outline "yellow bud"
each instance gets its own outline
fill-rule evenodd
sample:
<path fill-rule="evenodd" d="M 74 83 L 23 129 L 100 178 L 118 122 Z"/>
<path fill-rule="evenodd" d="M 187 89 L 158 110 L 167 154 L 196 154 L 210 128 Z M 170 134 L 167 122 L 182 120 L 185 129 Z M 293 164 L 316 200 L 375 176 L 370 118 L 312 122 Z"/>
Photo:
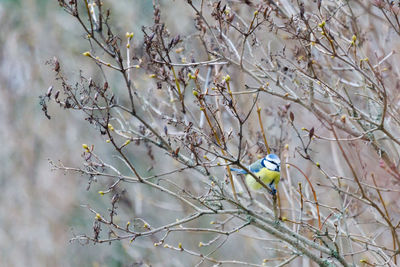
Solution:
<path fill-rule="evenodd" d="M 352 41 L 355 42 L 357 39 L 356 35 L 353 35 L 352 37 Z"/>
<path fill-rule="evenodd" d="M 288 220 L 287 219 L 286 217 L 282 217 L 282 221 L 284 222 Z"/>
<path fill-rule="evenodd" d="M 108 127 L 110 131 L 114 131 L 114 128 L 109 122 Z"/>
<path fill-rule="evenodd" d="M 126 33 L 125 35 L 127 39 L 132 39 L 134 35 L 134 34 L 132 31 L 131 33 L 127 32 Z"/>
<path fill-rule="evenodd" d="M 346 115 L 342 115 L 340 119 L 342 123 L 345 123 L 346 121 Z"/>
<path fill-rule="evenodd" d="M 96 213 L 96 218 L 95 216 L 96 220 L 99 220 L 100 222 L 101 218 L 101 215 L 98 213 Z"/>
<path fill-rule="evenodd" d="M 111 65 L 110 63 L 106 63 L 106 64 L 109 68 Z"/>
<path fill-rule="evenodd" d="M 201 242 L 199 242 L 198 246 L 201 247 L 203 246 L 203 243 Z"/>
<path fill-rule="evenodd" d="M 182 248 L 182 243 L 179 243 L 178 246 L 181 250 Z"/>
<path fill-rule="evenodd" d="M 127 145 L 130 144 L 131 140 L 129 139 L 122 145 L 125 146 Z"/>
<path fill-rule="evenodd" d="M 266 263 L 268 260 L 269 259 L 263 259 L 263 263 Z"/>
<path fill-rule="evenodd" d="M 211 226 L 212 225 L 216 223 L 213 221 L 210 222 Z"/>
<path fill-rule="evenodd" d="M 319 25 L 321 28 L 325 26 L 326 22 L 324 21 L 322 21 Z"/>
<path fill-rule="evenodd" d="M 107 138 L 106 143 L 110 143 L 110 140 L 108 139 Z"/>
<path fill-rule="evenodd" d="M 211 182 L 211 186 L 214 186 L 215 184 L 212 180 Z"/>
<path fill-rule="evenodd" d="M 155 78 L 156 76 L 156 74 L 151 74 L 150 73 L 149 78 Z"/>
<path fill-rule="evenodd" d="M 301 130 L 304 131 L 307 129 L 304 127 L 302 127 Z"/>
<path fill-rule="evenodd" d="M 289 144 L 285 144 L 284 148 L 287 150 L 288 148 L 289 150 Z"/>
<path fill-rule="evenodd" d="M 91 34 L 87 34 L 87 38 L 91 38 L 92 37 Z"/>
<path fill-rule="evenodd" d="M 313 41 L 312 43 L 311 41 L 311 45 L 314 46 L 317 44 Z"/>
<path fill-rule="evenodd" d="M 143 226 L 145 228 L 149 228 L 149 226 L 146 222 Z"/>
<path fill-rule="evenodd" d="M 83 53 L 81 53 L 85 56 L 90 57 L 91 55 L 92 54 L 88 51 L 87 51 Z"/>
<path fill-rule="evenodd" d="M 257 9 L 254 13 L 254 16 L 257 16 L 259 12 Z"/>
<path fill-rule="evenodd" d="M 320 163 L 318 162 L 316 162 L 316 165 L 319 169 L 320 167 Z"/>
<path fill-rule="evenodd" d="M 193 92 L 192 92 L 195 97 L 198 97 L 198 92 L 193 90 Z"/>
<path fill-rule="evenodd" d="M 361 259 L 360 262 L 361 263 L 367 263 L 369 262 L 365 259 Z"/>
<path fill-rule="evenodd" d="M 154 243 L 154 247 L 157 247 L 159 244 L 158 243 Z"/>
<path fill-rule="evenodd" d="M 99 194 L 103 196 L 104 196 L 105 192 L 104 194 L 104 191 L 98 191 Z"/>
<path fill-rule="evenodd" d="M 87 144 L 82 144 L 82 146 L 85 150 L 89 150 L 89 148 Z"/>
<path fill-rule="evenodd" d="M 226 75 L 224 78 L 225 81 L 228 82 L 229 82 L 231 78 L 230 75 Z"/>
<path fill-rule="evenodd" d="M 174 51 L 177 53 L 180 53 L 184 51 L 184 48 L 182 47 L 178 48 Z"/>
<path fill-rule="evenodd" d="M 126 47 L 129 48 L 130 48 L 130 44 L 127 44 Z"/>
<path fill-rule="evenodd" d="M 130 221 L 129 220 L 126 224 L 127 228 L 130 224 Z"/>
<path fill-rule="evenodd" d="M 168 245 L 166 244 L 165 243 L 164 248 L 168 248 Z"/>
<path fill-rule="evenodd" d="M 97 56 L 94 58 L 97 60 L 101 59 Z"/>
<path fill-rule="evenodd" d="M 187 61 L 186 62 L 186 57 L 182 57 L 181 61 L 182 63 L 186 63 Z"/>
<path fill-rule="evenodd" d="M 325 32 L 323 31 L 321 31 L 321 35 L 325 35 Z"/>

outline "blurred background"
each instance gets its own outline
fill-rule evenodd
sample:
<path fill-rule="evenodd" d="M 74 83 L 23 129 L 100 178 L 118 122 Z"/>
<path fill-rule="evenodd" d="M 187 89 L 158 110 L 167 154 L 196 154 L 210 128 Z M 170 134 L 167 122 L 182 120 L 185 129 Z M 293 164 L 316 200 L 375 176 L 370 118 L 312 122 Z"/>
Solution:
<path fill-rule="evenodd" d="M 67 166 L 82 166 L 82 144 L 94 144 L 97 152 L 104 156 L 114 152 L 108 151 L 103 138 L 88 124 L 80 113 L 61 109 L 53 102 L 48 106 L 51 119 L 46 119 L 39 103 L 39 95 L 43 95 L 51 85 L 57 86 L 53 69 L 47 62 L 56 56 L 60 61 L 63 73 L 73 82 L 79 78 L 80 70 L 94 79 L 101 77 L 97 67 L 81 54 L 90 49 L 80 25 L 53 0 L 0 0 L 0 143 L 1 147 L 0 154 L 0 266 L 193 266 L 200 260 L 182 253 L 175 257 L 180 252 L 171 252 L 153 246 L 157 239 L 140 239 L 131 244 L 127 240 L 110 244 L 81 244 L 69 241 L 74 235 L 82 233 L 92 234 L 93 216 L 83 205 L 89 205 L 106 213 L 110 200 L 108 195 L 103 197 L 96 192 L 104 189 L 106 183 L 93 183 L 89 191 L 87 177 L 67 172 L 53 171 L 48 161 L 60 161 Z M 183 211 L 182 206 L 173 202 L 151 201 L 159 192 L 138 186 L 132 187 L 125 187 L 137 201 L 121 204 L 124 214 L 119 218 L 123 221 L 132 219 L 137 213 L 158 225 L 165 219 L 174 221 Z M 143 34 L 141 30 L 142 25 L 151 25 L 153 15 L 152 0 L 134 1 L 105 1 L 106 7 L 112 10 L 112 26 L 116 33 L 135 32 L 134 45 L 140 47 Z M 222 258 L 226 255 L 236 257 L 237 250 L 254 262 L 261 264 L 263 257 L 273 257 L 273 253 L 265 248 L 257 231 L 252 231 L 245 244 L 239 242 L 234 235 L 217 254 Z M 193 29 L 193 17 L 187 7 L 175 1 L 164 0 L 162 7 L 162 18 L 173 31 L 172 35 L 179 33 L 184 35 Z M 260 100 L 269 103 L 271 108 L 263 108 L 263 114 L 270 118 L 263 126 L 274 136 L 290 143 L 291 150 L 298 142 L 293 132 L 279 132 L 279 115 L 286 103 L 278 99 L 271 99 L 264 95 Z M 340 165 L 339 160 L 331 155 L 332 146 L 326 142 L 319 142 L 318 151 L 311 151 L 328 170 L 336 169 L 333 163 Z M 138 164 L 140 171 L 145 172 L 149 168 L 146 157 L 147 149 L 138 147 L 129 154 Z M 296 113 L 296 123 L 309 129 L 313 126 L 323 128 L 322 124 L 313 116 Z M 376 156 L 363 147 L 360 153 L 367 164 L 376 165 Z M 257 118 L 253 113 L 248 126 L 249 135 L 257 135 Z M 211 236 L 205 235 L 198 239 L 184 240 L 196 249 L 199 241 L 210 240 Z M 304 171 L 317 177 L 323 176 L 307 164 Z M 178 179 L 183 183 L 187 177 L 198 178 L 190 172 L 184 172 Z M 349 175 L 349 170 L 345 167 L 337 169 L 340 175 Z M 182 233 L 171 239 L 177 243 L 185 238 Z M 212 219 L 201 219 L 199 224 L 208 226 Z M 145 197 L 152 208 L 148 209 L 141 204 Z M 271 47 L 280 49 L 280 44 L 271 39 Z M 171 212 L 163 218 L 159 218 L 159 214 L 167 209 Z M 114 86 L 118 85 L 120 77 L 111 77 Z M 156 161 L 163 157 L 154 150 Z M 276 147 L 278 141 L 273 139 L 271 144 Z M 293 266 L 301 264 L 303 259 L 299 259 Z M 330 195 L 326 194 L 320 197 L 329 199 Z M 384 186 L 392 185 L 384 180 Z M 295 153 L 286 156 L 293 158 Z M 365 145 L 360 141 L 359 146 Z M 212 265 L 208 263 L 200 266 Z"/>
<path fill-rule="evenodd" d="M 89 205 L 106 212 L 110 201 L 109 197 L 101 197 L 97 192 L 105 188 L 95 182 L 87 192 L 88 182 L 87 177 L 53 170 L 49 161 L 61 162 L 67 166 L 82 167 L 82 144 L 104 144 L 104 140 L 99 136 L 98 131 L 88 126 L 82 115 L 76 112 L 61 110 L 53 101 L 48 107 L 51 119 L 46 119 L 39 103 L 39 96 L 45 94 L 48 88 L 54 84 L 54 91 L 58 89 L 54 71 L 48 63 L 55 56 L 59 59 L 64 74 L 72 80 L 78 79 L 81 69 L 87 76 L 100 77 L 97 67 L 81 54 L 90 49 L 80 25 L 53 0 L 0 0 L 0 124 L 0 146 L 0 183 L 1 187 L 0 202 L 0 266 L 148 266 L 184 266 L 186 255 L 165 260 L 168 254 L 154 254 L 154 240 L 146 239 L 135 241 L 135 246 L 125 242 L 97 245 L 69 241 L 73 236 L 82 233 L 92 234 L 93 216 L 83 205 Z M 124 35 L 127 31 L 135 33 L 134 44 L 140 46 L 143 34 L 140 28 L 144 25 L 151 25 L 153 13 L 152 1 L 142 0 L 140 1 L 105 1 L 106 7 L 112 10 L 112 24 L 115 31 Z M 167 4 L 162 9 L 169 14 L 162 18 L 175 30 L 184 33 L 187 26 L 194 25 L 175 20 L 175 15 L 184 18 L 185 8 L 174 8 L 170 11 Z M 99 148 L 104 154 L 115 153 L 103 146 Z M 117 86 L 121 81 L 119 76 L 111 79 Z M 154 217 L 158 213 L 149 211 Z M 134 154 L 140 159 L 140 154 Z M 136 204 L 136 209 L 142 209 Z"/>
<path fill-rule="evenodd" d="M 81 166 L 82 143 L 95 143 L 98 136 L 97 132 L 89 128 L 78 113 L 65 112 L 54 105 L 49 106 L 50 121 L 45 117 L 39 104 L 39 95 L 45 93 L 48 87 L 54 84 L 54 73 L 46 61 L 58 56 L 67 75 L 76 78 L 79 74 L 78 70 L 82 69 L 90 73 L 95 71 L 82 56 L 82 52 L 88 50 L 87 43 L 82 42 L 84 35 L 76 21 L 59 7 L 57 1 L 47 0 L 0 0 L 0 125 L 0 183 L 1 187 L 0 202 L 0 266 L 97 266 L 118 266 L 122 262 L 132 262 L 120 244 L 98 246 L 88 245 L 82 246 L 77 243 L 68 243 L 73 234 L 91 230 L 93 218 L 81 205 L 100 201 L 97 190 L 86 192 L 87 179 L 68 173 L 52 172 L 49 160 L 62 160 L 65 165 Z M 123 32 L 133 31 L 140 36 L 140 26 L 145 24 L 152 16 L 152 2 L 144 1 L 129 1 L 109 1 L 115 16 L 127 19 L 112 22 Z"/>

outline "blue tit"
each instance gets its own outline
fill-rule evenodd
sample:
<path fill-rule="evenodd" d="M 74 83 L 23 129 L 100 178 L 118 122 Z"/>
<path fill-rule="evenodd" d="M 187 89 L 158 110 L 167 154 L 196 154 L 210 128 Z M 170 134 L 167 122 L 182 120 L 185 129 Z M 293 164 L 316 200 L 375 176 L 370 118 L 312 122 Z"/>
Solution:
<path fill-rule="evenodd" d="M 247 169 L 251 171 L 255 175 L 265 184 L 269 186 L 272 190 L 272 194 L 276 194 L 276 187 L 280 180 L 280 160 L 278 156 L 274 154 L 268 154 L 268 155 L 250 165 Z M 252 190 L 258 190 L 263 186 L 255 180 L 252 175 L 248 174 L 245 170 L 241 169 L 231 168 L 231 170 L 242 174 L 246 174 L 246 183 Z"/>

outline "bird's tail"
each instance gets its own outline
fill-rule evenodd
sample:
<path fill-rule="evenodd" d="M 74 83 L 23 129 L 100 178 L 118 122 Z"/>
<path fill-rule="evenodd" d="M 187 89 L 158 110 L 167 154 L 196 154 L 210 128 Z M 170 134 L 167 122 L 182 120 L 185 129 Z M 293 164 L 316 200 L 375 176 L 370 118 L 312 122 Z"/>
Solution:
<path fill-rule="evenodd" d="M 245 170 L 241 169 L 234 168 L 230 168 L 230 170 L 235 172 L 243 174 L 247 174 L 247 172 Z"/>

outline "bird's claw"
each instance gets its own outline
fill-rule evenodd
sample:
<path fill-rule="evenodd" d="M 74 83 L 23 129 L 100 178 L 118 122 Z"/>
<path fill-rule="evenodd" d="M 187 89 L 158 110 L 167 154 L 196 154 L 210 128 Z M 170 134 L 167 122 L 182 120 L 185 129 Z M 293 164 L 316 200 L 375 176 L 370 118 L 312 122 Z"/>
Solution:
<path fill-rule="evenodd" d="M 276 192 L 277 192 L 275 188 L 275 186 L 273 182 L 273 181 L 269 184 L 270 190 L 271 188 L 270 194 L 274 196 L 275 194 L 276 196 Z"/>
<path fill-rule="evenodd" d="M 274 196 L 275 194 L 276 196 L 276 192 L 277 192 L 275 188 L 271 188 L 270 194 Z"/>

